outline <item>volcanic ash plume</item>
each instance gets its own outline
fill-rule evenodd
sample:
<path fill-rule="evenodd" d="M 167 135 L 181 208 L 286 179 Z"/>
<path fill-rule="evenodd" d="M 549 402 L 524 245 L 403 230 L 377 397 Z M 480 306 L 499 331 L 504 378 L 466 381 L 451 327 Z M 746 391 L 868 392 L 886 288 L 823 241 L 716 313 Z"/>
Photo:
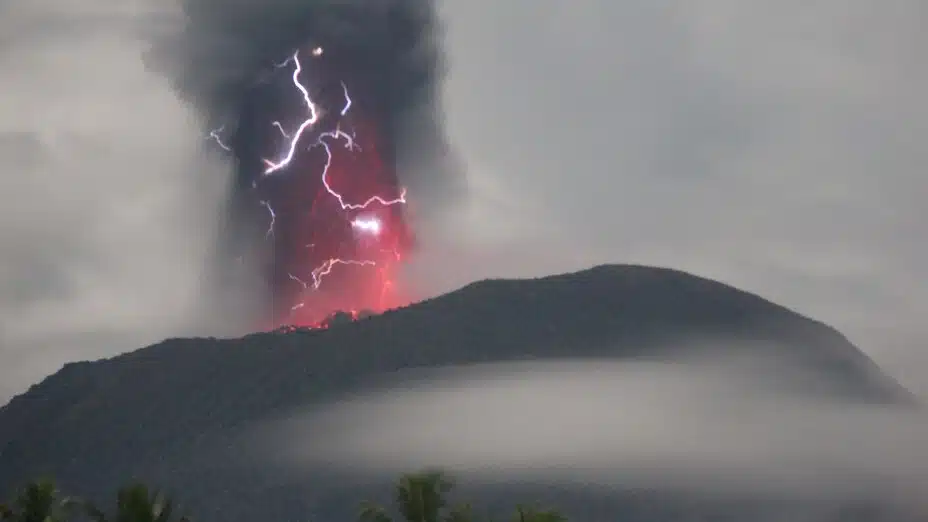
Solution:
<path fill-rule="evenodd" d="M 462 182 L 449 154 L 441 122 L 438 94 L 442 63 L 434 5 L 430 0 L 252 0 L 186 0 L 184 29 L 156 43 L 149 63 L 170 76 L 181 96 L 201 113 L 208 145 L 233 160 L 235 173 L 219 242 L 216 284 L 227 285 L 230 267 L 257 267 L 266 283 L 267 318 L 275 325 L 314 325 L 335 311 L 377 311 L 403 304 L 404 296 L 393 282 L 397 266 L 413 251 L 410 211 L 419 219 L 433 216 L 457 194 Z"/>

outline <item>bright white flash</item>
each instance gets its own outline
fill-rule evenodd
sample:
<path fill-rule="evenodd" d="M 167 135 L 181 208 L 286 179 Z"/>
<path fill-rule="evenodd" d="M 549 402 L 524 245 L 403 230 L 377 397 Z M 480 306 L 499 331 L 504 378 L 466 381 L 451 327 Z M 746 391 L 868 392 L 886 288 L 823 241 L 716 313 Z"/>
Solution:
<path fill-rule="evenodd" d="M 374 235 L 379 235 L 382 230 L 382 222 L 376 218 L 359 218 L 361 217 L 353 219 L 351 223 L 352 228 L 362 232 Z"/>

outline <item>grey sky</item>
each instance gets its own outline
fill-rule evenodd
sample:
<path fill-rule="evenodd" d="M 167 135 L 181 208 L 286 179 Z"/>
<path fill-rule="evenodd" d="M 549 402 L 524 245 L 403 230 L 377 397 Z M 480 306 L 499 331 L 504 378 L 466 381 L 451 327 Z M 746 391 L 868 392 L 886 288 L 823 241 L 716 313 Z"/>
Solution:
<path fill-rule="evenodd" d="M 923 318 L 928 314 L 928 247 L 925 243 L 928 148 L 922 146 L 928 127 L 928 69 L 921 54 L 928 45 L 928 8 L 922 0 L 680 0 L 656 3 L 642 0 L 445 0 L 451 64 L 446 93 L 450 137 L 466 163 L 473 198 L 449 223 L 423 224 L 425 250 L 409 273 L 423 293 L 433 293 L 488 275 L 534 275 L 606 262 L 651 263 L 685 269 L 734 284 L 833 324 L 916 391 L 928 391 L 920 377 L 928 368 Z M 197 123 L 159 78 L 149 77 L 140 61 L 144 37 L 173 21 L 163 2 L 33 0 L 0 4 L 0 192 L 6 199 L 0 210 L 0 402 L 69 361 L 113 354 L 196 328 L 207 300 L 196 285 L 225 179 L 220 159 L 203 155 Z"/>

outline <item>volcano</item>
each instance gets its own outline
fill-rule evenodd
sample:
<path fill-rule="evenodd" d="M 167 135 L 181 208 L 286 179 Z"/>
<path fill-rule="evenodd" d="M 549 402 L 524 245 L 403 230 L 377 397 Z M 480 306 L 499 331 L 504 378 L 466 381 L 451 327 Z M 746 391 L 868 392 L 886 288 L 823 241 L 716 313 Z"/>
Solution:
<path fill-rule="evenodd" d="M 671 360 L 679 355 L 668 341 L 686 339 L 744 341 L 745 350 L 771 350 L 803 367 L 817 384 L 803 393 L 822 394 L 847 403 L 915 407 L 915 399 L 834 329 L 761 298 L 720 283 L 674 270 L 611 264 L 576 273 L 526 280 L 492 280 L 477 282 L 446 295 L 328 329 L 255 334 L 239 339 L 174 339 L 105 360 L 69 364 L 0 410 L 0 494 L 35 476 L 55 476 L 63 490 L 102 501 L 127 480 L 138 479 L 169 489 L 198 521 L 225 522 L 260 520 L 343 520 L 355 517 L 356 502 L 387 488 L 320 473 L 297 477 L 280 474 L 247 457 L 236 436 L 286 411 L 328 403 L 368 387 L 374 381 L 407 369 L 535 359 L 587 358 Z M 801 504 L 752 499 L 695 501 L 670 491 L 614 491 L 594 499 L 591 492 L 565 486 L 552 502 L 583 519 L 674 521 L 698 519 L 757 520 L 788 508 L 803 513 Z M 865 504 L 854 516 L 827 520 L 902 520 Z M 487 499 L 508 499 L 516 486 L 487 486 Z"/>
<path fill-rule="evenodd" d="M 371 93 L 371 81 L 336 66 L 341 62 L 328 60 L 330 55 L 339 53 L 318 47 L 308 52 L 295 51 L 289 59 L 275 66 L 275 72 L 249 89 L 231 144 L 225 144 L 218 128 L 211 133 L 219 146 L 235 156 L 238 171 L 225 240 L 233 243 L 251 235 L 236 258 L 261 257 L 264 275 L 270 295 L 268 322 L 273 326 L 320 326 L 334 311 L 370 309 L 380 311 L 405 303 L 392 282 L 394 268 L 410 250 L 414 239 L 405 217 L 406 189 L 400 186 L 391 146 L 385 145 L 386 127 L 383 111 Z M 242 220 L 252 225 L 249 233 Z"/>

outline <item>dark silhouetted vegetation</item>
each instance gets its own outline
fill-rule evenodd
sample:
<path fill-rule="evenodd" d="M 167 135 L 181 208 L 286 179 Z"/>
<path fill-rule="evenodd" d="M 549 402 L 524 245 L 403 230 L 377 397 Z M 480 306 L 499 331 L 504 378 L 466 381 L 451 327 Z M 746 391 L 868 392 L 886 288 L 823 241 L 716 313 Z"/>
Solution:
<path fill-rule="evenodd" d="M 9 504 L 0 505 L 0 520 L 15 522 L 63 522 L 72 518 L 77 514 L 82 506 L 82 502 L 72 497 L 63 496 L 52 481 L 43 479 L 28 484 L 15 496 Z"/>
<path fill-rule="evenodd" d="M 87 516 L 94 522 L 176 522 L 187 522 L 187 517 L 174 517 L 174 510 L 172 501 L 160 492 L 152 491 L 146 486 L 142 484 L 134 484 L 121 489 L 117 493 L 116 505 L 111 513 L 107 514 L 98 507 L 88 502 L 84 502 L 84 510 Z"/>
<path fill-rule="evenodd" d="M 165 494 L 138 483 L 120 489 L 116 495 L 116 504 L 109 512 L 86 500 L 62 495 L 51 480 L 40 480 L 28 484 L 7 504 L 0 504 L 0 520 L 7 522 L 65 522 L 88 519 L 93 522 L 189 522 L 188 518 L 177 513 L 173 502 Z M 359 522 L 478 522 L 471 505 L 466 503 L 450 505 L 447 498 L 454 484 L 447 474 L 438 470 L 426 470 L 401 476 L 395 485 L 393 510 L 400 516 L 396 520 L 388 508 L 369 502 L 362 502 L 358 518 Z M 517 505 L 511 522 L 566 522 L 566 517 L 555 511 Z"/>

